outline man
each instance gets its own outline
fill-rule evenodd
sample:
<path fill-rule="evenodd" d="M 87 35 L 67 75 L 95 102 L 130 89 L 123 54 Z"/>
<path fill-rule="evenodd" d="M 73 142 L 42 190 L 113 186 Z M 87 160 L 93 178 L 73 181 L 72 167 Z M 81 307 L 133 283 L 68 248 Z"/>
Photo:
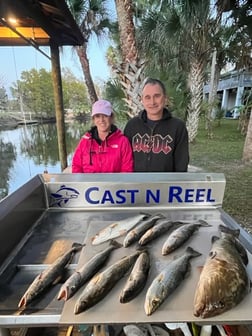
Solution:
<path fill-rule="evenodd" d="M 139 115 L 129 120 L 124 129 L 124 133 L 129 139 L 132 145 L 134 160 L 134 172 L 187 172 L 189 160 L 189 156 L 188 135 L 185 123 L 180 119 L 173 117 L 170 111 L 165 107 L 167 103 L 167 96 L 165 87 L 163 83 L 156 79 L 148 78 L 144 85 L 141 98 L 144 109 Z"/>

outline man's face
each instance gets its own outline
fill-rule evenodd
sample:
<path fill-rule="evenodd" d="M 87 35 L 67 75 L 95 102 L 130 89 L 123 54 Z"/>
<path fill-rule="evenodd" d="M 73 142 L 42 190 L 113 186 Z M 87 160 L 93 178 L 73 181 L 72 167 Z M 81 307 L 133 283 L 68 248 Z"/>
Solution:
<path fill-rule="evenodd" d="M 148 118 L 152 120 L 158 120 L 162 118 L 163 110 L 166 104 L 167 100 L 167 98 L 163 92 L 161 87 L 157 84 L 147 84 L 144 88 L 142 94 L 142 103 L 147 113 Z"/>

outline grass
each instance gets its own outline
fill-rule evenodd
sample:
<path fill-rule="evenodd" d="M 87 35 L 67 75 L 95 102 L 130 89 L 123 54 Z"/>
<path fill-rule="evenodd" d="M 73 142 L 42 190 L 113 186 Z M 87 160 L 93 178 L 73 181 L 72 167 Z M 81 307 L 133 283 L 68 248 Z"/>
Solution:
<path fill-rule="evenodd" d="M 190 144 L 190 165 L 196 166 L 207 172 L 218 173 L 224 173 L 226 180 L 226 186 L 222 208 L 239 223 L 243 227 L 250 233 L 252 234 L 252 165 L 245 165 L 241 162 L 245 138 L 238 129 L 238 120 L 222 119 L 219 126 L 217 123 L 213 125 L 213 139 L 208 139 L 206 131 L 204 128 L 204 120 L 201 120 L 197 137 L 195 143 Z"/>

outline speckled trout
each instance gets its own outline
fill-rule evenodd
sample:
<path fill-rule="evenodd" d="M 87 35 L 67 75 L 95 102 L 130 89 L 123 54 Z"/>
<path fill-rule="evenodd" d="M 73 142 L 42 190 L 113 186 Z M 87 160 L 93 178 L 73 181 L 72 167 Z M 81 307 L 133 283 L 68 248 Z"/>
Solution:
<path fill-rule="evenodd" d="M 167 239 L 164 243 L 162 247 L 162 255 L 166 255 L 172 252 L 176 249 L 183 245 L 194 233 L 196 231 L 202 226 L 206 227 L 211 226 L 206 221 L 200 220 L 196 223 L 190 223 L 180 226 L 170 233 Z"/>
<path fill-rule="evenodd" d="M 194 315 L 198 317 L 205 318 L 216 316 L 232 308 L 242 301 L 250 290 L 251 284 L 246 268 L 248 260 L 246 251 L 237 238 L 239 234 L 239 230 L 232 230 L 220 224 L 220 237 L 213 236 L 212 241 L 212 247 L 203 267 L 195 292 L 194 303 Z"/>
<path fill-rule="evenodd" d="M 113 223 L 99 231 L 92 239 L 92 245 L 97 245 L 109 240 L 114 239 L 121 236 L 125 234 L 139 223 L 144 219 L 148 218 L 151 215 L 144 213 L 140 213 L 140 214 L 130 217 L 118 221 Z"/>
<path fill-rule="evenodd" d="M 189 246 L 186 250 L 184 254 L 177 258 L 169 262 L 163 270 L 158 274 L 149 287 L 147 291 L 144 306 L 145 311 L 146 315 L 150 315 L 154 313 L 171 293 L 176 289 L 185 278 L 188 273 L 190 269 L 190 259 L 201 255 L 202 254 L 194 250 Z"/>
<path fill-rule="evenodd" d="M 81 294 L 77 300 L 74 309 L 74 313 L 78 314 L 88 309 L 93 306 L 105 297 L 111 290 L 116 284 L 125 274 L 131 267 L 134 263 L 141 252 L 142 251 L 137 251 L 132 254 L 124 257 L 107 268 L 103 271 L 96 274 L 87 284 L 84 288 Z"/>
<path fill-rule="evenodd" d="M 128 278 L 125 285 L 120 294 L 120 298 L 119 298 L 121 303 L 126 303 L 134 299 L 143 289 L 146 283 L 150 267 L 150 259 L 148 251 L 146 250 L 141 253 L 138 257 Z"/>
<path fill-rule="evenodd" d="M 142 235 L 138 242 L 141 246 L 145 245 L 151 241 L 157 238 L 163 234 L 167 232 L 177 226 L 180 225 L 186 224 L 185 222 L 173 221 L 166 219 L 158 219 L 156 223 Z"/>
<path fill-rule="evenodd" d="M 57 282 L 61 277 L 64 271 L 66 266 L 70 263 L 75 253 L 81 250 L 84 245 L 79 244 L 75 242 L 70 250 L 69 250 L 61 256 L 56 259 L 50 266 L 39 274 L 33 281 L 24 294 L 19 302 L 18 307 L 20 308 L 25 307 L 47 288 Z"/>
<path fill-rule="evenodd" d="M 144 220 L 128 232 L 123 242 L 123 246 L 126 247 L 127 247 L 132 244 L 140 238 L 143 233 L 144 233 L 155 224 L 155 222 L 161 218 L 162 218 L 166 217 L 162 214 L 155 214 Z"/>
<path fill-rule="evenodd" d="M 75 294 L 80 287 L 89 280 L 90 280 L 93 275 L 103 266 L 108 259 L 110 255 L 113 250 L 121 247 L 122 245 L 115 241 L 111 241 L 108 247 L 103 250 L 95 255 L 88 261 L 71 275 L 61 287 L 58 296 L 58 300 L 62 299 L 66 301 Z"/>

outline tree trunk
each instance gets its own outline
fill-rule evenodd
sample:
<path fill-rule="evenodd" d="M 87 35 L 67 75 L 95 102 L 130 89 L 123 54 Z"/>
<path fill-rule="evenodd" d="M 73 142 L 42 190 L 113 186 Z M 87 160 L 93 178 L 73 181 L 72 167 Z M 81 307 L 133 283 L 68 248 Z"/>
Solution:
<path fill-rule="evenodd" d="M 203 68 L 204 70 L 204 65 L 202 61 L 198 60 L 191 63 L 190 72 L 188 78 L 189 78 L 188 82 L 190 93 L 190 101 L 188 106 L 187 115 L 187 121 L 186 121 L 188 132 L 189 142 L 193 142 L 196 137 L 198 129 L 199 119 L 200 114 L 201 110 L 202 99 L 204 79 Z"/>
<path fill-rule="evenodd" d="M 127 104 L 129 109 L 127 114 L 131 117 L 135 116 L 142 106 L 140 92 L 141 94 L 141 86 L 143 82 L 144 78 L 144 61 L 139 60 L 138 55 L 136 44 L 135 33 L 135 29 L 133 21 L 133 5 L 131 0 L 115 0 L 119 29 L 120 43 L 122 58 L 122 62 L 116 70 L 119 76 L 123 89 L 125 93 L 125 100 Z"/>
<path fill-rule="evenodd" d="M 93 81 L 91 76 L 89 62 L 87 55 L 87 48 L 85 43 L 81 46 L 79 46 L 75 47 L 81 64 L 85 79 L 85 83 L 86 83 L 90 99 L 92 105 L 96 100 L 97 102 L 98 98 Z"/>
<path fill-rule="evenodd" d="M 252 163 L 252 110 L 250 113 L 250 117 L 248 127 L 245 141 L 243 150 L 243 154 L 242 161 L 245 163 Z"/>

